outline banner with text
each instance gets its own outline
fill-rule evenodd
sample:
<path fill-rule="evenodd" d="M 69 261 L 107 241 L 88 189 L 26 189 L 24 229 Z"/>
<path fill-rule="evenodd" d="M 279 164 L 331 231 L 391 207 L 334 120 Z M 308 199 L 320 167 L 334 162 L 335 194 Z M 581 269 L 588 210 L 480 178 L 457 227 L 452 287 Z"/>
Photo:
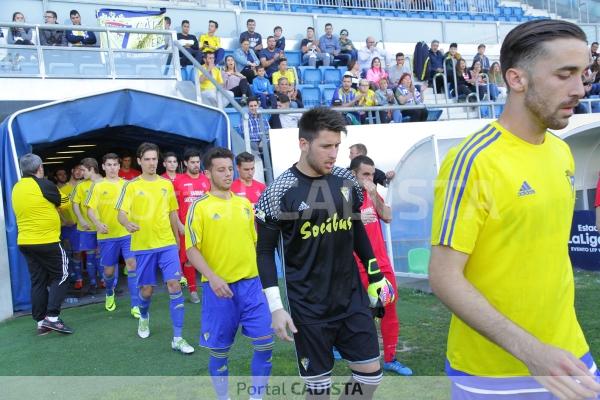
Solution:
<path fill-rule="evenodd" d="M 103 8 L 96 11 L 96 17 L 100 26 L 120 28 L 150 29 L 159 30 L 164 30 L 164 17 L 166 9 L 162 8 L 158 11 L 132 11 L 128 10 Z M 164 47 L 165 43 L 165 35 L 142 34 L 121 32 L 110 32 L 108 35 L 108 44 L 103 42 L 101 47 L 107 47 L 129 49 L 156 49 Z M 102 41 L 106 40 L 105 35 L 101 35 Z"/>
<path fill-rule="evenodd" d="M 575 211 L 574 214 L 569 243 L 569 252 L 573 267 L 589 270 L 600 270 L 600 236 L 595 225 L 595 211 Z"/>

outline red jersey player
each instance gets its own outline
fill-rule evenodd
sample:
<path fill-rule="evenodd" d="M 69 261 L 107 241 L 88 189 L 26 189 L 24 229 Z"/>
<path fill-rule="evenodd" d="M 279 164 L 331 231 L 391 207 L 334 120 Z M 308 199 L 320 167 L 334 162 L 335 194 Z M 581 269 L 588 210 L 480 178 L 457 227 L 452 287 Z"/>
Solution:
<path fill-rule="evenodd" d="M 255 159 L 253 155 L 247 152 L 242 152 L 235 157 L 239 178 L 232 183 L 230 191 L 239 196 L 245 197 L 253 204 L 257 203 L 260 196 L 266 187 L 264 184 L 253 179 L 255 168 Z"/>
<path fill-rule="evenodd" d="M 122 178 L 127 180 L 131 180 L 140 175 L 142 173 L 138 170 L 132 168 L 132 157 L 128 154 L 123 154 L 121 158 L 121 166 L 119 170 L 118 176 Z"/>
<path fill-rule="evenodd" d="M 378 264 L 383 274 L 393 286 L 395 293 L 397 293 L 396 280 L 392 266 L 388 256 L 382 232 L 380 219 L 387 223 L 391 221 L 391 209 L 378 194 L 376 185 L 373 181 L 375 173 L 374 163 L 369 157 L 361 155 L 352 159 L 350 167 L 363 191 L 364 199 L 361 209 L 361 217 Z M 396 360 L 396 349 L 399 332 L 399 322 L 396 310 L 396 305 L 394 301 L 385 307 L 385 313 L 381 321 L 381 332 L 383 337 L 384 353 L 384 369 L 392 371 L 402 375 L 412 375 L 412 370 Z M 366 290 L 368 284 L 368 279 L 360 260 L 355 253 L 355 258 L 358 264 L 362 282 Z"/>
<path fill-rule="evenodd" d="M 163 157 L 163 165 L 166 170 L 161 176 L 167 179 L 174 183 L 175 179 L 181 174 L 177 174 L 178 162 L 177 155 L 173 152 L 166 152 Z"/>
<path fill-rule="evenodd" d="M 186 173 L 178 175 L 173 182 L 175 192 L 179 207 L 178 213 L 180 222 L 179 226 L 180 240 L 180 260 L 182 264 L 182 269 L 187 281 L 190 294 L 190 300 L 194 303 L 199 303 L 200 299 L 197 293 L 196 276 L 196 271 L 192 265 L 188 262 L 185 246 L 184 227 L 188 210 L 191 204 L 197 199 L 210 191 L 210 183 L 208 179 L 200 170 L 200 152 L 196 149 L 187 149 L 184 154 L 184 164 L 186 167 Z"/>

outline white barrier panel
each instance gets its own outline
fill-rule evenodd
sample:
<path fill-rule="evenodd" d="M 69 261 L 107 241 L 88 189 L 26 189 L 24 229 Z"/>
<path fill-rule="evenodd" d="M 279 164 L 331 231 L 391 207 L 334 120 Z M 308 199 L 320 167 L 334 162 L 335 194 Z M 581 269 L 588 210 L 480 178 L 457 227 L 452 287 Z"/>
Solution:
<path fill-rule="evenodd" d="M 13 314 L 13 309 L 11 285 L 7 246 L 4 211 L 4 207 L 3 202 L 0 202 L 0 321 L 10 318 Z M 2 188 L 0 183 L 0 193 Z"/>

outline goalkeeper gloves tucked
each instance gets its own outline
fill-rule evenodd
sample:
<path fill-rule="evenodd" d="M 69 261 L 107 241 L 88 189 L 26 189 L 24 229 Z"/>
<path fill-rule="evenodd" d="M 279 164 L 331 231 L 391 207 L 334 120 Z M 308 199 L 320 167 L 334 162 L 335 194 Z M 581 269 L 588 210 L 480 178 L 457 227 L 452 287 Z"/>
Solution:
<path fill-rule="evenodd" d="M 367 291 L 370 302 L 370 306 L 374 308 L 377 307 L 384 307 L 394 302 L 396 295 L 392 285 L 382 274 L 377 263 L 376 259 L 371 259 L 368 264 L 367 271 L 369 285 L 368 286 Z"/>

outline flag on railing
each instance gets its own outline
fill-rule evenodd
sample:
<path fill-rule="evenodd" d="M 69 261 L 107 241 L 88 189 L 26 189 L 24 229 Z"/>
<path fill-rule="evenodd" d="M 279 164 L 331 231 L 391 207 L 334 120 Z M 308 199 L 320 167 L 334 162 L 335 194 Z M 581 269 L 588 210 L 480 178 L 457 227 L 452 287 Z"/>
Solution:
<path fill-rule="evenodd" d="M 100 26 L 110 27 L 160 30 L 164 29 L 164 18 L 166 9 L 162 8 L 158 11 L 135 11 L 116 9 L 103 8 L 96 11 L 96 17 Z M 102 40 L 102 47 L 107 47 L 129 49 L 157 49 L 165 46 L 165 36 L 139 33 L 117 32 L 109 32 L 108 37 L 109 43 L 105 43 L 106 39 L 106 35 L 100 35 Z"/>

